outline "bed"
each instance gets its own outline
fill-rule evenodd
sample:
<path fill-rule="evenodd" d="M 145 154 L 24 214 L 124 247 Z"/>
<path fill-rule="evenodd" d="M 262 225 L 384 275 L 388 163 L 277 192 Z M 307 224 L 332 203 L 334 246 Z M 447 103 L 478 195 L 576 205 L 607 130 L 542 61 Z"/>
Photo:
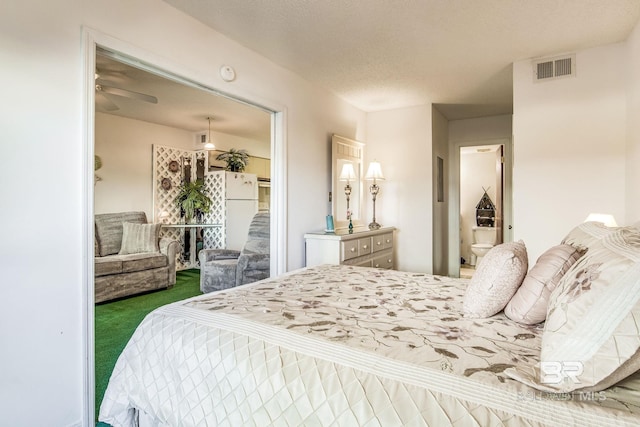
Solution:
<path fill-rule="evenodd" d="M 486 318 L 465 318 L 463 302 L 471 281 L 431 275 L 342 265 L 325 265 L 293 271 L 282 276 L 177 302 L 157 309 L 143 320 L 118 360 L 101 406 L 99 419 L 115 426 L 153 425 L 166 426 L 212 425 L 229 426 L 303 425 L 308 426 L 545 426 L 634 426 L 640 423 L 640 374 L 634 373 L 602 390 L 549 391 L 526 382 L 526 368 L 519 378 L 517 369 L 536 366 L 540 361 L 544 323 L 525 325 L 512 321 L 503 311 Z"/>

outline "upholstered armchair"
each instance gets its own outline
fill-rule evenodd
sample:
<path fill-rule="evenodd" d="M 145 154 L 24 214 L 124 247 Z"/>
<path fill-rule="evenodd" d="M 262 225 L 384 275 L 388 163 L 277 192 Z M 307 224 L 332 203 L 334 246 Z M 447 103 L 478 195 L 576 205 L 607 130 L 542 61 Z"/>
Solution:
<path fill-rule="evenodd" d="M 204 249 L 199 252 L 200 272 L 200 289 L 204 293 L 225 289 L 261 280 L 270 276 L 270 217 L 269 212 L 258 212 L 253 218 L 249 228 L 247 241 L 241 251 L 225 249 Z"/>

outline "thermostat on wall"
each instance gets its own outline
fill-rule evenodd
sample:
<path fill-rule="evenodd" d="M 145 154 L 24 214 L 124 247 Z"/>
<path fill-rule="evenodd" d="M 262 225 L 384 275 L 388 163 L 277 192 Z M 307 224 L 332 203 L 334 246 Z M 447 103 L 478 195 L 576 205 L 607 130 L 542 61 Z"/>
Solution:
<path fill-rule="evenodd" d="M 220 74 L 223 80 L 229 82 L 234 80 L 236 76 L 235 71 L 232 67 L 227 65 L 223 65 L 220 69 Z"/>

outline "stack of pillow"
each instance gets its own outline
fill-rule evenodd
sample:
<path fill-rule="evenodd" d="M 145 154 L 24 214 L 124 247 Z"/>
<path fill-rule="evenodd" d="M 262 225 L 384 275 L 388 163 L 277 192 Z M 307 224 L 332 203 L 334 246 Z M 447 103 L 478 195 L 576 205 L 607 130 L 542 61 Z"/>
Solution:
<path fill-rule="evenodd" d="M 530 325 L 545 322 L 543 334 L 540 362 L 536 366 L 511 368 L 504 373 L 537 389 L 551 392 L 598 391 L 611 386 L 640 368 L 640 225 L 610 228 L 596 222 L 587 222 L 575 227 L 561 242 L 541 255 L 532 269 L 528 271 L 526 248 L 522 241 L 503 244 L 495 247 L 485 256 L 469 284 L 463 303 L 464 317 L 477 318 L 490 317 L 503 310 L 506 316 L 519 323 Z"/>

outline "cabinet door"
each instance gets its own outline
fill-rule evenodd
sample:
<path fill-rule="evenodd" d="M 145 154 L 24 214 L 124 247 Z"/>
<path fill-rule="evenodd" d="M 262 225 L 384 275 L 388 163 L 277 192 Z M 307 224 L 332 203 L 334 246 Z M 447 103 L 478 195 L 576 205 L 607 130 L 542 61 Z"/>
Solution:
<path fill-rule="evenodd" d="M 241 199 L 242 200 L 258 200 L 258 188 L 256 175 L 252 174 L 235 172 L 226 172 L 225 181 L 226 179 L 226 199 L 233 200 Z"/>

